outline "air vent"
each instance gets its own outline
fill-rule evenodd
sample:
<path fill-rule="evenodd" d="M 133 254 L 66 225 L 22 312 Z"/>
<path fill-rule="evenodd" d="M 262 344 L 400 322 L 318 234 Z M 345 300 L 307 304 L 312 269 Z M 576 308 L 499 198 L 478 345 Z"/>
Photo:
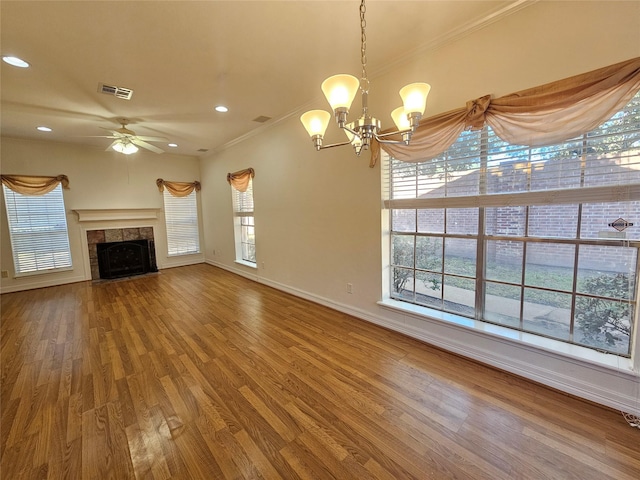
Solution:
<path fill-rule="evenodd" d="M 260 123 L 264 123 L 271 119 L 271 117 L 263 116 L 259 116 L 255 118 L 252 121 Z"/>
<path fill-rule="evenodd" d="M 132 96 L 133 92 L 131 89 L 104 84 L 99 84 L 99 89 L 97 90 L 101 93 L 114 96 L 121 99 L 130 100 Z"/>
<path fill-rule="evenodd" d="M 199 152 L 207 152 L 208 150 L 209 149 L 202 148 L 197 150 Z"/>

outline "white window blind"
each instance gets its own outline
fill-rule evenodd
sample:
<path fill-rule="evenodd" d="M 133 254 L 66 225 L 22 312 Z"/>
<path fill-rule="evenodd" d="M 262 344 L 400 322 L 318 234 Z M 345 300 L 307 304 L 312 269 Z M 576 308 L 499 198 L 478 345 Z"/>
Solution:
<path fill-rule="evenodd" d="M 28 274 L 68 268 L 72 265 L 62 187 L 59 183 L 54 190 L 44 195 L 25 195 L 15 192 L 3 185 L 5 202 L 15 269 L 16 274 Z"/>
<path fill-rule="evenodd" d="M 468 197 L 460 201 L 448 200 L 455 206 L 475 206 L 492 205 L 501 201 L 490 195 L 516 194 L 520 196 L 519 203 L 570 203 L 585 197 L 591 200 L 611 201 L 611 196 L 628 197 L 628 189 L 604 189 L 599 187 L 620 187 L 640 184 L 640 92 L 622 109 L 596 129 L 569 141 L 542 147 L 530 147 L 508 144 L 495 135 L 491 128 L 486 127 L 482 130 L 463 132 L 455 143 L 446 152 L 431 160 L 419 163 L 406 163 L 391 158 L 390 173 L 390 201 L 414 199 L 419 202 L 394 202 L 398 206 L 434 205 L 443 206 L 444 202 L 432 202 L 437 198 Z M 563 193 L 561 198 L 555 192 L 578 190 L 585 192 Z M 486 199 L 468 198 L 487 195 Z"/>
<path fill-rule="evenodd" d="M 181 197 L 172 196 L 166 189 L 163 194 L 164 198 L 165 216 L 167 235 L 168 255 L 173 256 L 200 253 L 197 205 L 197 198 L 195 189 L 189 196 Z"/>
<path fill-rule="evenodd" d="M 254 207 L 252 185 L 252 180 L 250 180 L 246 192 L 241 192 L 233 188 L 233 190 L 235 197 L 235 212 L 236 216 L 253 216 Z"/>
<path fill-rule="evenodd" d="M 252 180 L 250 180 L 246 192 L 241 192 L 232 187 L 233 196 L 234 212 L 236 219 L 235 225 L 236 248 L 237 259 L 256 264 L 255 241 L 254 210 L 254 205 L 252 185 Z"/>

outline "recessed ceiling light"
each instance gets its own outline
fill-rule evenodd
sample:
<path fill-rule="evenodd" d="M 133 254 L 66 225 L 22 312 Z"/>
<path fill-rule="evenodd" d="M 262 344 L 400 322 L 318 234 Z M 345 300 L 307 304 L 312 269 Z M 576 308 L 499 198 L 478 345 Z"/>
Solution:
<path fill-rule="evenodd" d="M 178 147 L 178 144 L 173 143 L 169 143 L 168 146 L 174 148 Z"/>
<path fill-rule="evenodd" d="M 222 105 L 219 105 L 215 107 L 215 111 L 223 113 L 228 112 L 228 108 L 227 107 Z"/>
<path fill-rule="evenodd" d="M 44 132 L 51 132 L 52 130 L 51 128 L 44 126 L 39 126 L 38 125 L 37 130 Z"/>
<path fill-rule="evenodd" d="M 17 57 L 9 56 L 4 56 L 3 55 L 2 60 L 10 65 L 22 68 L 26 68 L 30 66 L 29 63 L 28 63 L 21 59 Z"/>

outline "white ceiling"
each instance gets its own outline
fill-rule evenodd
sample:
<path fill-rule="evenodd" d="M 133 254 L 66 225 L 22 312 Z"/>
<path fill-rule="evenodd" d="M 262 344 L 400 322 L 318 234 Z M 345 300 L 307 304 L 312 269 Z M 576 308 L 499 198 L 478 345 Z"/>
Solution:
<path fill-rule="evenodd" d="M 40 139 L 108 147 L 110 139 L 85 137 L 109 134 L 101 128 L 117 129 L 120 116 L 130 119 L 130 128 L 140 135 L 162 136 L 180 145 L 174 150 L 161 143 L 154 144 L 174 154 L 201 155 L 200 149 L 212 150 L 288 115 L 301 112 L 306 105 L 323 108 L 320 84 L 329 75 L 346 72 L 360 77 L 360 35 L 359 0 L 329 1 L 13 1 L 1 0 L 1 54 L 18 56 L 32 64 L 27 70 L 1 63 L 1 132 L 4 136 Z M 367 4 L 367 61 L 370 78 L 401 54 L 405 56 L 488 21 L 517 6 L 524 1 L 396 1 L 370 0 Z M 97 92 L 100 83 L 133 89 L 132 100 L 124 100 Z M 218 104 L 228 105 L 230 112 L 222 114 L 212 110 Z M 265 125 L 252 120 L 260 116 L 272 117 Z M 42 124 L 54 130 L 47 134 L 35 130 Z"/>

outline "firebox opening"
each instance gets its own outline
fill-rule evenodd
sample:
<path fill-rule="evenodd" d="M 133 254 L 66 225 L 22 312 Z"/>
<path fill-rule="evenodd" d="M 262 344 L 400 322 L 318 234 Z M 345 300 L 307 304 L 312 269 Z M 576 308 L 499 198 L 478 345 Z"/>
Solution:
<path fill-rule="evenodd" d="M 130 240 L 118 242 L 97 243 L 98 265 L 101 279 L 110 279 L 136 275 L 140 275 L 151 272 L 157 272 L 157 268 L 155 260 L 155 251 L 154 242 L 146 239 L 141 240 Z"/>

